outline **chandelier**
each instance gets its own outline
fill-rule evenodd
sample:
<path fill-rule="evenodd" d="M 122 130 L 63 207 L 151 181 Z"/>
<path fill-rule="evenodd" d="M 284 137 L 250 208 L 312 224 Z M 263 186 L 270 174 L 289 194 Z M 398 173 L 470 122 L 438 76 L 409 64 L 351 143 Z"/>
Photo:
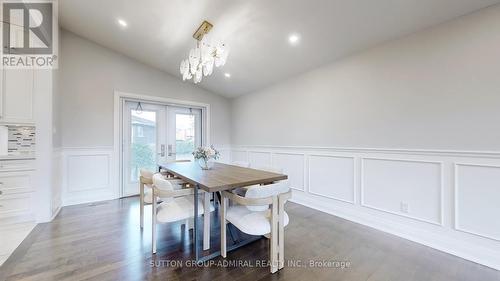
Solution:
<path fill-rule="evenodd" d="M 229 53 L 229 48 L 222 42 L 216 41 L 206 35 L 211 29 L 214 26 L 205 20 L 192 36 L 197 40 L 197 44 L 196 48 L 190 50 L 188 58 L 184 60 L 180 63 L 180 72 L 184 81 L 193 78 L 194 84 L 201 82 L 203 76 L 212 75 L 214 67 L 220 67 L 225 64 Z"/>

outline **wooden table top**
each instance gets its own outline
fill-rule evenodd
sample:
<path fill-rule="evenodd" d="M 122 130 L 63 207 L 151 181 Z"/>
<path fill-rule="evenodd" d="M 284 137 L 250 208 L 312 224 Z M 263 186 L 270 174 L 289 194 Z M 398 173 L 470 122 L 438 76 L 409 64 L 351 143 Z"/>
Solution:
<path fill-rule="evenodd" d="M 239 187 L 272 182 L 287 179 L 287 175 L 247 168 L 219 163 L 214 163 L 212 170 L 202 170 L 198 164 L 194 162 L 175 162 L 173 163 L 159 164 L 160 167 L 191 184 L 197 184 L 202 189 L 208 192 L 214 192 L 233 189 Z"/>

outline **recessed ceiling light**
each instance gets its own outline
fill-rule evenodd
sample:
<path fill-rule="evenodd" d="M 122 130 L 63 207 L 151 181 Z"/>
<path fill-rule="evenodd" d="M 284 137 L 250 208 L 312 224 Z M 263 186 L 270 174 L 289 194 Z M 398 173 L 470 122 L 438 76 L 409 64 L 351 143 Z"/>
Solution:
<path fill-rule="evenodd" d="M 117 21 L 120 26 L 123 27 L 127 27 L 127 25 L 128 25 L 126 21 L 122 19 L 118 19 Z"/>
<path fill-rule="evenodd" d="M 290 44 L 293 45 L 297 45 L 300 40 L 300 36 L 297 34 L 291 34 L 288 39 Z"/>
<path fill-rule="evenodd" d="M 230 78 L 231 76 L 231 74 L 230 73 L 226 73 L 223 75 L 227 78 Z"/>

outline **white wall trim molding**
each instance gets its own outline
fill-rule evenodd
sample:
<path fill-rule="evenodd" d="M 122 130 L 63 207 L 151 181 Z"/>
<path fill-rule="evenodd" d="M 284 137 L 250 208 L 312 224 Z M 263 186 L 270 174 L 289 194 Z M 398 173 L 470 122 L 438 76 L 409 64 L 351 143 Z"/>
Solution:
<path fill-rule="evenodd" d="M 483 212 L 480 219 L 476 219 L 475 208 L 467 207 L 468 215 L 473 215 L 472 223 L 464 224 L 464 209 L 458 210 L 458 199 L 461 195 L 459 187 L 468 192 L 475 192 L 476 182 L 485 182 L 479 172 L 467 170 L 460 171 L 457 167 L 472 165 L 476 167 L 498 168 L 499 170 L 480 171 L 486 174 L 488 184 L 484 192 L 494 192 L 489 197 L 477 192 L 473 197 L 492 208 L 496 208 L 491 197 L 500 195 L 500 190 L 491 187 L 500 186 L 500 152 L 456 151 L 393 149 L 345 148 L 250 145 L 233 145 L 229 148 L 229 160 L 250 161 L 250 153 L 270 153 L 272 165 L 285 164 L 295 169 L 288 171 L 290 182 L 304 182 L 303 189 L 294 189 L 291 201 L 399 236 L 496 269 L 500 269 L 500 241 L 496 235 L 491 235 L 497 232 L 497 212 Z M 346 162 L 325 161 L 313 162 L 317 156 L 349 159 L 353 159 L 354 169 L 353 176 L 354 200 L 343 200 L 346 196 L 332 196 L 334 185 L 324 187 L 325 180 L 319 180 L 312 184 L 321 185 L 319 189 L 311 189 L 311 174 L 327 177 L 329 169 L 340 169 L 347 166 Z M 412 201 L 409 213 L 400 212 L 398 203 L 404 199 L 404 195 Z M 390 200 L 380 200 L 372 195 L 378 192 L 389 192 Z M 410 183 L 399 188 L 409 174 Z M 278 158 L 288 154 L 302 157 Z M 316 169 L 324 169 L 325 165 L 333 165 L 322 171 Z M 343 187 L 350 186 L 344 180 Z M 372 194 L 366 198 L 368 189 Z M 371 165 L 367 171 L 367 163 Z M 464 181 L 467 176 L 468 182 Z"/>
<path fill-rule="evenodd" d="M 284 152 L 278 151 L 280 152 L 274 152 L 273 154 L 289 155 L 305 156 L 305 154 L 304 153 L 296 152 Z"/>
<path fill-rule="evenodd" d="M 276 155 L 283 155 L 296 156 L 300 156 L 302 157 L 302 161 L 303 169 L 304 174 L 302 182 L 302 188 L 298 188 L 291 185 L 291 189 L 299 191 L 305 191 L 308 187 L 309 186 L 308 181 L 306 174 L 308 173 L 307 166 L 307 159 L 306 154 L 302 153 L 294 152 L 288 152 L 284 151 L 286 152 L 277 152 L 271 153 L 271 165 L 275 165 L 276 157 Z"/>
<path fill-rule="evenodd" d="M 266 161 L 260 165 L 263 166 L 267 166 L 272 165 L 272 154 L 271 152 L 263 151 L 248 151 L 247 155 L 250 163 L 254 163 L 258 162 L 258 155 L 262 156 L 268 159 L 270 161 Z"/>
<path fill-rule="evenodd" d="M 62 206 L 60 206 L 56 209 L 55 213 L 54 211 L 50 220 L 51 221 L 55 219 L 61 210 L 62 208 Z"/>
<path fill-rule="evenodd" d="M 361 161 L 360 174 L 361 181 L 360 182 L 360 205 L 364 207 L 373 209 L 379 211 L 420 221 L 427 223 L 436 225 L 443 226 L 444 220 L 444 167 L 444 163 L 437 161 L 429 161 L 409 159 L 398 158 L 376 157 L 361 157 L 360 160 Z M 440 189 L 439 208 L 440 212 L 439 217 L 439 221 L 433 221 L 415 216 L 408 215 L 404 213 L 399 212 L 395 212 L 367 204 L 364 197 L 365 191 L 365 160 L 373 160 L 390 161 L 416 163 L 424 163 L 435 164 L 439 165 L 440 171 L 439 177 L 440 183 Z"/>
<path fill-rule="evenodd" d="M 355 168 L 355 157 L 349 156 L 345 156 L 333 154 L 329 154 L 325 153 L 324 154 L 316 153 L 314 154 L 308 154 L 308 158 L 307 173 L 308 185 L 307 192 L 311 194 L 340 201 L 351 204 L 355 204 L 356 198 L 356 180 L 357 174 Z M 353 163 L 352 164 L 353 171 L 352 176 L 353 181 L 351 189 L 353 193 L 352 200 L 348 200 L 344 199 L 334 196 L 322 194 L 318 192 L 311 191 L 311 167 L 310 163 L 311 157 L 324 157 L 337 158 L 352 159 Z"/>
<path fill-rule="evenodd" d="M 460 226 L 460 220 L 459 197 L 460 199 L 459 186 L 460 181 L 459 178 L 460 175 L 458 167 L 475 167 L 492 168 L 496 168 L 500 170 L 500 165 L 488 164 L 483 163 L 461 162 L 454 162 L 454 184 L 453 188 L 454 194 L 454 214 L 455 212 L 454 221 L 454 228 L 459 231 L 495 241 L 500 242 L 500 236 L 498 236 L 481 233 L 478 231 L 471 230 L 464 227 Z"/>
<path fill-rule="evenodd" d="M 49 220 L 53 220 L 57 215 L 61 208 L 63 203 L 62 198 L 62 180 L 63 158 L 63 151 L 62 147 L 58 147 L 53 149 L 53 153 L 52 162 L 53 166 L 52 175 L 51 204 L 51 219 Z"/>
<path fill-rule="evenodd" d="M 446 156 L 469 157 L 494 158 L 500 159 L 500 151 L 486 151 L 464 150 L 450 150 L 428 149 L 395 148 L 383 148 L 355 147 L 339 147 L 317 146 L 289 146 L 267 145 L 233 145 L 232 148 L 236 150 L 238 149 L 263 150 L 268 150 L 309 151 L 330 151 L 341 152 L 364 153 L 373 153 L 396 154 L 402 155 L 406 154 L 411 155 Z"/>
<path fill-rule="evenodd" d="M 99 201 L 115 199 L 119 196 L 116 186 L 116 178 L 113 168 L 114 157 L 112 148 L 94 147 L 89 147 L 85 148 L 62 148 L 62 202 L 63 206 Z"/>
<path fill-rule="evenodd" d="M 240 152 L 244 154 L 244 159 L 242 160 L 247 161 L 249 161 L 249 152 L 248 150 L 238 149 L 234 149 L 230 148 L 230 149 L 232 153 L 231 157 L 232 157 L 234 153 L 238 153 Z M 231 159 L 231 161 L 237 160 L 235 159 Z"/>
<path fill-rule="evenodd" d="M 69 176 L 69 174 L 73 174 L 69 171 L 70 167 L 69 162 L 77 161 L 83 157 L 95 157 L 104 156 L 106 160 L 106 166 L 107 168 L 111 167 L 111 155 L 108 153 L 76 153 L 78 154 L 72 153 L 74 154 L 66 154 L 65 160 L 66 162 L 67 170 L 66 172 L 68 176 L 66 179 L 67 192 L 75 192 L 93 190 L 99 189 L 103 189 L 107 188 L 110 184 L 111 180 L 109 176 L 109 170 L 104 174 L 107 174 L 105 181 L 98 185 L 94 185 L 96 184 L 82 186 L 76 185 L 77 186 L 68 184 L 72 177 Z"/>

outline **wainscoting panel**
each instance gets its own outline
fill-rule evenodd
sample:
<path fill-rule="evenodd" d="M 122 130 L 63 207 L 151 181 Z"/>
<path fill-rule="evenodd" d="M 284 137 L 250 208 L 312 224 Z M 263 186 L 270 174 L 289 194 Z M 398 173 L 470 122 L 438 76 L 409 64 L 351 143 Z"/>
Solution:
<path fill-rule="evenodd" d="M 271 165 L 271 153 L 268 152 L 264 152 L 250 151 L 248 155 L 249 155 L 249 160 L 250 164 L 254 167 L 270 167 Z"/>
<path fill-rule="evenodd" d="M 220 153 L 220 160 L 219 158 L 218 162 L 226 163 L 230 163 L 231 161 L 231 153 L 230 149 L 222 147 L 223 148 L 218 148 L 218 146 L 216 146 L 216 147 Z"/>
<path fill-rule="evenodd" d="M 63 160 L 63 174 L 62 193 L 63 205 L 69 205 L 106 200 L 117 198 L 117 189 L 114 183 L 118 181 L 113 172 L 112 173 L 113 148 L 67 148 L 62 150 Z"/>
<path fill-rule="evenodd" d="M 500 210 L 500 152 L 439 151 L 382 149 L 304 147 L 253 146 L 232 145 L 224 148 L 227 152 L 221 161 L 247 161 L 256 166 L 266 165 L 283 168 L 294 190 L 291 201 L 408 239 L 496 269 L 500 269 L 500 225 L 498 217 Z M 118 198 L 118 173 L 111 168 L 114 164 L 113 148 L 64 148 L 61 152 L 63 206 Z"/>
<path fill-rule="evenodd" d="M 305 191 L 305 176 L 304 172 L 305 166 L 305 158 L 304 154 L 280 153 L 275 153 L 272 158 L 273 166 L 282 168 L 284 173 L 288 175 L 291 188 L 296 190 Z"/>
<path fill-rule="evenodd" d="M 230 156 L 231 162 L 236 161 L 242 161 L 247 162 L 249 161 L 248 157 L 248 153 L 247 151 L 235 150 L 231 150 L 231 158 Z"/>
<path fill-rule="evenodd" d="M 231 160 L 249 161 L 260 164 L 267 163 L 270 155 L 272 166 L 283 168 L 290 179 L 291 185 L 294 189 L 291 201 L 399 236 L 493 268 L 500 269 L 500 199 L 500 152 L 419 150 L 319 147 L 302 147 L 253 145 L 231 145 Z M 481 163 L 479 164 L 461 164 L 459 163 Z"/>
<path fill-rule="evenodd" d="M 309 162 L 308 176 L 309 182 L 309 192 L 313 194 L 350 203 L 354 203 L 355 198 L 354 177 L 354 157 L 343 157 L 327 155 L 309 155 Z"/>
<path fill-rule="evenodd" d="M 500 166 L 493 166 L 474 164 L 455 164 L 456 176 L 455 181 L 456 229 L 484 237 L 500 241 Z"/>
<path fill-rule="evenodd" d="M 412 161 L 397 159 L 362 159 L 361 169 L 361 205 L 367 207 L 397 215 L 405 216 L 427 222 L 437 224 L 442 224 L 442 173 L 441 163 L 432 162 Z"/>
<path fill-rule="evenodd" d="M 67 166 L 67 188 L 69 192 L 76 192 L 93 190 L 98 189 L 104 189 L 109 187 L 110 179 L 110 156 L 105 154 L 98 154 L 94 155 L 69 155 L 66 160 Z"/>

